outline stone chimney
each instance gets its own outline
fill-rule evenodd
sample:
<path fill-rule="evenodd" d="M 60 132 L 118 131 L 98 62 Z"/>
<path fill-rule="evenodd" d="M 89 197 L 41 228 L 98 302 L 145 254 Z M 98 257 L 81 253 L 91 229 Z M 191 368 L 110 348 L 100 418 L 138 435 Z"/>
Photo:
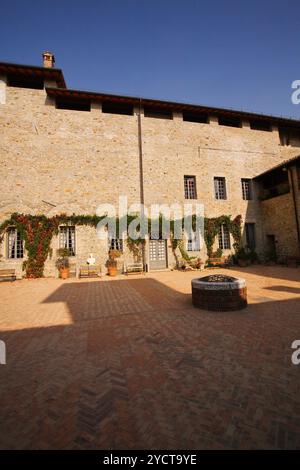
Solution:
<path fill-rule="evenodd" d="M 42 54 L 43 56 L 43 66 L 47 68 L 51 68 L 54 67 L 55 61 L 55 59 L 54 54 L 48 51 L 46 51 Z"/>

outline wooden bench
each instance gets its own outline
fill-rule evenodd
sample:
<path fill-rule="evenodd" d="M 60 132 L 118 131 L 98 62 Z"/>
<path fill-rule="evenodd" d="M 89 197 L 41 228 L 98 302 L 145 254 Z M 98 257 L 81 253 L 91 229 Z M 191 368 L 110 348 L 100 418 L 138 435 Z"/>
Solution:
<path fill-rule="evenodd" d="M 79 275 L 80 278 L 100 277 L 101 277 L 102 273 L 101 272 L 101 268 L 100 266 L 92 265 L 82 265 L 84 266 L 80 266 Z"/>
<path fill-rule="evenodd" d="M 140 273 L 144 273 L 143 263 L 141 262 L 137 262 L 133 263 L 128 263 L 124 265 L 124 272 L 127 276 L 129 274 Z"/>
<path fill-rule="evenodd" d="M 1 269 L 0 272 L 0 281 L 6 281 L 4 280 L 11 281 L 15 281 L 16 279 L 15 269 Z"/>
<path fill-rule="evenodd" d="M 229 267 L 228 258 L 224 257 L 216 257 L 214 258 L 209 258 L 208 261 L 208 267 Z"/>

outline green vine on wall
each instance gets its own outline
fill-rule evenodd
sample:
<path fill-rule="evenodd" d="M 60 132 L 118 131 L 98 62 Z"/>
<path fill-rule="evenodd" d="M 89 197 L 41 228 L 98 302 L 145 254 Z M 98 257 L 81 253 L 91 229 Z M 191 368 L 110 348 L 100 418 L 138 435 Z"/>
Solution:
<path fill-rule="evenodd" d="M 221 226 L 224 225 L 232 235 L 234 240 L 233 247 L 236 252 L 240 250 L 242 246 L 242 234 L 241 229 L 242 219 L 241 215 L 236 216 L 232 221 L 231 216 L 223 215 L 215 218 L 205 218 L 204 225 L 204 237 L 207 250 L 208 257 L 212 257 L 213 249 L 214 242 L 216 237 L 219 233 Z"/>
<path fill-rule="evenodd" d="M 24 241 L 28 257 L 23 264 L 23 269 L 26 269 L 26 278 L 37 278 L 43 276 L 45 262 L 47 258 L 51 253 L 51 243 L 53 236 L 58 234 L 59 225 L 83 225 L 95 227 L 107 216 L 74 215 L 68 216 L 64 214 L 57 215 L 49 218 L 44 215 L 27 215 L 15 213 L 0 225 L 0 238 L 8 227 L 15 227 L 20 233 L 21 237 Z M 217 218 L 205 218 L 204 223 L 204 236 L 208 257 L 212 255 L 213 246 L 215 239 L 219 232 L 220 226 L 224 224 L 232 235 L 234 239 L 233 247 L 237 253 L 242 246 L 241 223 L 242 219 L 240 215 L 231 220 L 230 216 L 223 215 Z M 176 259 L 176 248 L 178 247 L 183 259 L 188 262 L 192 261 L 185 249 L 183 240 L 174 239 L 174 221 L 170 222 L 170 236 L 172 249 Z M 143 247 L 144 239 L 133 240 L 129 236 L 127 243 L 132 252 L 137 256 Z M 126 216 L 126 228 L 139 215 Z M 161 234 L 163 217 L 159 217 L 159 231 Z M 116 217 L 117 233 L 121 221 Z M 148 229 L 151 227 L 152 219 L 148 219 L 147 223 Z M 195 228 L 196 218 L 194 215 L 192 221 L 193 228 Z"/>

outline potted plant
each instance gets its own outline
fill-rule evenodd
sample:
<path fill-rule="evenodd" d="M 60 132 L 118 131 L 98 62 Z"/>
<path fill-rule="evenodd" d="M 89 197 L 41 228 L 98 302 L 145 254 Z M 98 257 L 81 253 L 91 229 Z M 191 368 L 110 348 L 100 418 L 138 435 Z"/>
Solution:
<path fill-rule="evenodd" d="M 195 259 L 193 263 L 193 266 L 195 269 L 202 270 L 204 269 L 204 263 L 200 257 L 199 257 Z"/>
<path fill-rule="evenodd" d="M 109 252 L 109 258 L 107 262 L 108 274 L 110 276 L 116 276 L 117 274 L 117 263 L 116 259 L 120 257 L 121 256 L 121 252 L 120 251 L 115 249 L 111 249 Z"/>
<path fill-rule="evenodd" d="M 67 279 L 69 276 L 69 270 L 70 272 L 69 265 L 69 261 L 70 251 L 65 248 L 61 248 L 57 250 L 57 253 L 58 257 L 56 261 L 56 266 L 59 271 L 61 280 L 62 279 Z"/>
<path fill-rule="evenodd" d="M 245 248 L 242 247 L 236 254 L 236 259 L 237 263 L 240 267 L 244 267 L 248 266 L 250 262 L 249 260 L 249 256 L 245 249 Z"/>

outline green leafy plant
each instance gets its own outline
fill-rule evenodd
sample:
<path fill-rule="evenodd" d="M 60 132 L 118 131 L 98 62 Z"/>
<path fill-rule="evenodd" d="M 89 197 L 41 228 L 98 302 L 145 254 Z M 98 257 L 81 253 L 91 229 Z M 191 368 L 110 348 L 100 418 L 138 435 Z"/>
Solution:
<path fill-rule="evenodd" d="M 57 250 L 57 255 L 58 257 L 55 264 L 58 270 L 65 269 L 69 268 L 70 265 L 69 262 L 70 251 L 68 249 L 64 248 L 61 248 Z"/>
<path fill-rule="evenodd" d="M 117 261 L 115 260 L 121 256 L 121 252 L 119 250 L 115 249 L 111 249 L 109 252 L 109 257 L 107 263 L 107 267 L 116 267 L 117 265 Z"/>
<path fill-rule="evenodd" d="M 56 215 L 50 218 L 43 215 L 35 215 L 14 213 L 0 225 L 0 242 L 3 238 L 3 234 L 7 228 L 11 226 L 16 228 L 20 233 L 21 237 L 24 241 L 25 247 L 27 254 L 27 259 L 23 264 L 23 269 L 26 269 L 26 278 L 37 278 L 43 276 L 45 262 L 48 256 L 52 256 L 51 243 L 53 236 L 58 234 L 59 225 L 76 225 L 97 227 L 98 223 L 103 220 L 106 216 L 86 215 L 74 215 L 68 216 L 65 214 Z M 230 216 L 223 215 L 217 218 L 205 218 L 204 225 L 204 237 L 207 249 L 208 256 L 211 257 L 213 248 L 214 241 L 222 224 L 227 226 L 234 239 L 234 248 L 237 252 L 242 245 L 241 226 L 241 215 L 232 220 Z M 178 240 L 174 239 L 174 221 L 170 222 L 170 235 L 172 248 L 177 264 L 180 262 L 175 252 L 178 247 L 182 258 L 188 264 L 192 263 L 194 259 L 189 256 L 185 249 L 183 240 Z M 128 247 L 132 250 L 137 262 L 141 260 L 145 239 L 134 240 L 128 237 L 127 242 Z M 138 215 L 130 215 L 126 216 L 127 227 Z M 196 226 L 196 216 L 192 215 L 192 224 L 194 231 Z M 159 217 L 159 221 L 160 233 L 162 232 L 163 217 Z M 118 228 L 120 224 L 120 219 L 115 219 Z M 151 226 L 151 219 L 148 219 L 148 227 Z M 183 219 L 181 223 L 183 226 Z"/>

